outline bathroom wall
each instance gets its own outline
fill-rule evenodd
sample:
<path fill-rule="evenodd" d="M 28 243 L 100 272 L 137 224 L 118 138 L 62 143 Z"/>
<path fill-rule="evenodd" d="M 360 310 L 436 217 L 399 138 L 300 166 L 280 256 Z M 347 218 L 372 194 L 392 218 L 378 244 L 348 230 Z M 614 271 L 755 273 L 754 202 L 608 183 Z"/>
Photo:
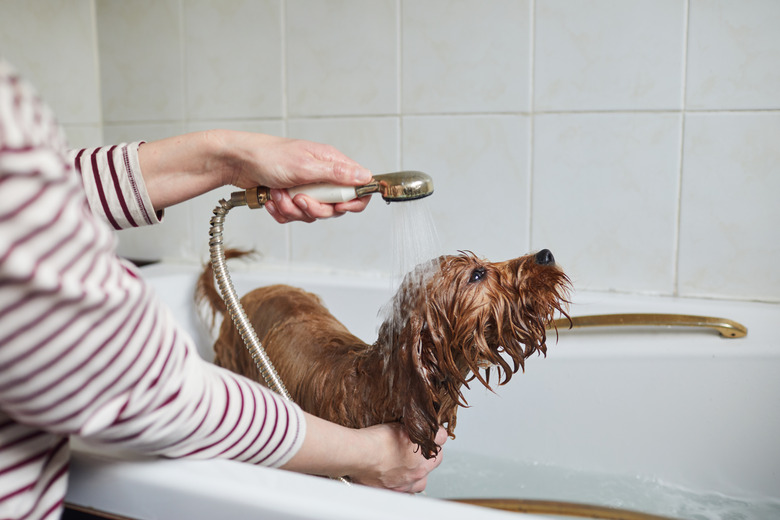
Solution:
<path fill-rule="evenodd" d="M 443 253 L 466 249 L 495 260 L 549 247 L 580 289 L 780 301 L 780 3 L 775 0 L 31 0 L 0 0 L 0 51 L 35 81 L 60 115 L 73 144 L 159 138 L 183 132 L 218 127 L 257 131 L 332 143 L 376 172 L 418 168 L 433 175 L 437 193 L 426 201 L 439 232 Z M 258 249 L 267 268 L 287 267 L 381 274 L 393 269 L 393 210 L 376 198 L 364 213 L 311 224 L 278 225 L 261 211 L 234 210 L 225 226 L 229 244 Z M 208 221 L 217 193 L 168 209 L 165 222 L 156 228 L 120 232 L 120 253 L 133 258 L 160 258 L 197 262 L 205 260 Z"/>

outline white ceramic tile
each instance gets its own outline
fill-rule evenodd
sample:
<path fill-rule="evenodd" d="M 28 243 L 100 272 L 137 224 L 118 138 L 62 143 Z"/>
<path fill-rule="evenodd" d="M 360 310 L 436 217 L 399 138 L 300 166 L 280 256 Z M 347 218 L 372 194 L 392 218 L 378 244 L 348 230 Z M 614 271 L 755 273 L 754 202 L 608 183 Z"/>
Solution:
<path fill-rule="evenodd" d="M 211 0 L 189 0 L 183 3 L 185 28 L 187 114 L 190 119 L 277 117 L 282 116 L 282 49 L 280 0 L 226 0 L 218 2 Z"/>
<path fill-rule="evenodd" d="M 103 120 L 111 122 L 157 121 L 181 120 L 184 115 L 183 75 L 179 2 L 175 0 L 136 0 L 129 2 L 118 0 L 97 0 L 98 45 L 102 94 Z"/>
<path fill-rule="evenodd" d="M 31 0 L 23 2 L 16 0 L 0 0 L 0 52 L 26 79 L 32 83 L 54 111 L 61 124 L 94 124 L 100 122 L 100 102 L 96 54 L 94 48 L 95 33 L 91 5 L 91 0 Z"/>
<path fill-rule="evenodd" d="M 73 125 L 69 124 L 63 126 L 67 139 L 69 148 L 87 148 L 99 146 L 103 145 L 103 139 L 102 128 L 100 124 L 84 125 Z"/>
<path fill-rule="evenodd" d="M 402 26 L 402 76 L 403 80 L 402 99 L 403 109 L 406 114 L 477 112 L 506 112 L 529 111 L 530 20 L 529 0 L 494 0 L 465 2 L 461 0 L 440 0 L 428 1 L 404 0 Z"/>
<path fill-rule="evenodd" d="M 534 101 L 536 110 L 608 110 L 631 109 L 672 109 L 681 107 L 684 40 L 684 16 L 685 2 L 681 0 L 636 0 L 629 2 L 606 0 L 547 0 L 536 2 Z"/>
<path fill-rule="evenodd" d="M 186 127 L 184 123 L 180 122 L 160 123 L 141 123 L 119 124 L 108 123 L 103 126 L 103 134 L 104 144 L 114 144 L 122 142 L 145 141 L 157 140 L 182 134 L 186 131 Z"/>
<path fill-rule="evenodd" d="M 187 202 L 167 209 L 163 222 L 159 225 L 128 229 L 117 232 L 119 242 L 118 251 L 121 256 L 136 260 L 158 260 L 164 258 L 182 259 L 191 257 L 190 214 Z M 157 124 L 105 125 L 103 131 L 104 145 L 116 144 L 124 142 L 149 141 L 177 135 L 185 132 L 182 123 L 170 123 L 168 124 Z"/>
<path fill-rule="evenodd" d="M 727 109 L 780 108 L 780 3 L 775 0 L 744 0 L 737 2 L 726 0 L 691 0 L 690 11 L 688 64 L 686 100 L 688 108 L 713 109 Z"/>
<path fill-rule="evenodd" d="M 223 234 L 226 246 L 241 249 L 252 249 L 258 253 L 257 261 L 278 264 L 286 263 L 289 259 L 289 226 L 282 226 L 275 221 L 263 210 L 251 210 L 245 207 L 232 209 L 226 219 Z M 190 229 L 182 231 L 189 233 L 192 254 L 203 262 L 208 258 L 208 239 L 209 221 L 220 198 L 229 198 L 231 192 L 238 191 L 237 187 L 227 186 L 192 199 L 189 205 L 190 217 Z M 284 133 L 282 121 L 211 121 L 188 124 L 188 131 L 197 131 L 218 128 L 249 132 L 257 132 L 280 136 Z"/>
<path fill-rule="evenodd" d="M 167 259 L 193 259 L 191 239 L 189 231 L 191 223 L 189 201 L 166 209 L 163 220 L 160 224 L 126 229 L 117 232 L 118 242 L 117 252 L 120 256 L 133 260 L 151 261 Z"/>
<path fill-rule="evenodd" d="M 397 16 L 395 0 L 287 0 L 286 5 L 286 38 L 287 94 L 289 114 L 294 116 L 392 114 L 398 112 L 397 45 Z"/>
<path fill-rule="evenodd" d="M 311 224 L 297 223 L 291 224 L 292 260 L 297 263 L 324 266 L 341 269 L 389 272 L 392 268 L 391 210 L 376 194 L 366 210 L 358 214 L 348 214 L 338 218 L 321 221 Z M 305 119 L 290 120 L 288 124 L 288 136 L 330 144 L 376 173 L 398 170 L 399 130 L 398 118 L 381 118 Z"/>
<path fill-rule="evenodd" d="M 680 240 L 679 280 L 680 292 L 685 295 L 699 295 L 780 301 L 780 178 L 777 167 L 780 163 L 780 148 L 777 144 L 780 133 L 780 114 L 776 112 L 693 114 L 686 116 Z"/>
<path fill-rule="evenodd" d="M 424 171 L 433 177 L 435 192 L 427 199 L 439 234 L 443 253 L 454 254 L 459 250 L 469 250 L 494 262 L 517 257 L 527 252 L 529 223 L 528 196 L 529 134 L 529 119 L 523 116 L 410 116 L 403 119 L 403 169 Z"/>
<path fill-rule="evenodd" d="M 534 126 L 533 213 L 532 218 L 533 248 L 550 248 L 572 278 L 577 289 L 635 291 L 669 294 L 673 293 L 673 274 L 678 190 L 681 116 L 669 114 L 565 114 L 536 116 Z"/>
<path fill-rule="evenodd" d="M 380 173 L 397 170 L 400 164 L 399 151 L 399 133 L 400 119 L 395 117 L 355 118 L 289 119 L 287 126 L 287 135 L 292 138 L 306 139 L 331 145 L 375 173 Z"/>

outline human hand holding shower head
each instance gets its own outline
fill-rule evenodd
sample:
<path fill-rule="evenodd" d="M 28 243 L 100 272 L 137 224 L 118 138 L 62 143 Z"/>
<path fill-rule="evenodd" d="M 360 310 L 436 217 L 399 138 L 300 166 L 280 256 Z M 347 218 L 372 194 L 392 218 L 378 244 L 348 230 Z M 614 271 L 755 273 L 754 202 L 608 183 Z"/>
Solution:
<path fill-rule="evenodd" d="M 311 184 L 287 189 L 290 198 L 302 193 L 324 203 L 333 203 L 344 202 L 372 194 L 379 193 L 386 202 L 393 202 L 414 200 L 426 197 L 433 193 L 433 182 L 431 177 L 423 172 L 409 170 L 375 175 L 370 183 L 359 186 L 343 186 L 331 184 Z M 271 198 L 271 190 L 263 185 L 230 194 L 233 206 L 246 205 L 253 209 L 263 208 Z"/>

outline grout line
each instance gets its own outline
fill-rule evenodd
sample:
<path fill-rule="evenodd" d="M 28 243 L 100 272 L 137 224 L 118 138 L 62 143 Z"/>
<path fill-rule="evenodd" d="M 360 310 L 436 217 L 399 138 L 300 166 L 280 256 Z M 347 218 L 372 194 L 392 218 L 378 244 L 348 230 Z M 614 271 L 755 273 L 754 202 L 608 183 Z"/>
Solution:
<path fill-rule="evenodd" d="M 281 0 L 279 17 L 281 46 L 280 45 L 281 87 L 281 116 L 283 135 L 288 138 L 288 121 L 289 117 L 288 112 L 288 99 L 287 48 L 288 39 L 286 29 L 287 14 L 286 5 L 286 0 Z"/>
<path fill-rule="evenodd" d="M 644 110 L 630 109 L 616 109 L 614 110 L 536 110 L 532 113 L 527 111 L 487 112 L 433 112 L 406 114 L 405 117 L 493 117 L 516 116 L 532 117 L 550 115 L 597 115 L 626 114 L 680 114 L 682 109 L 648 109 Z M 326 120 L 393 118 L 399 117 L 398 113 L 378 113 L 374 114 L 344 114 L 322 115 L 308 115 L 291 118 L 285 115 L 278 117 L 229 117 L 217 119 L 193 119 L 194 122 L 225 121 L 247 122 L 264 121 L 281 121 L 286 128 L 286 123 L 289 119 Z M 763 109 L 759 108 L 739 109 L 695 109 L 685 108 L 684 112 L 688 114 L 705 114 L 714 115 L 723 114 L 780 113 L 780 108 Z M 123 126 L 178 123 L 174 118 L 167 120 L 121 120 L 105 121 L 106 126 Z"/>
<path fill-rule="evenodd" d="M 182 109 L 184 130 L 188 131 L 190 121 L 189 108 L 189 93 L 187 77 L 188 70 L 187 65 L 186 28 L 183 0 L 178 0 L 178 16 L 180 55 L 181 75 Z"/>
<path fill-rule="evenodd" d="M 182 110 L 181 131 L 186 132 L 190 132 L 189 95 L 187 76 L 188 71 L 187 60 L 186 33 L 187 28 L 185 20 L 185 16 L 183 0 L 178 0 L 179 55 L 181 70 L 181 74 L 180 81 Z M 186 253 L 184 253 L 200 259 L 200 251 L 198 238 L 201 234 L 199 215 L 195 215 L 195 203 L 188 201 L 184 204 L 188 217 L 188 221 L 190 229 L 190 234 L 193 242 L 184 245 Z"/>
<path fill-rule="evenodd" d="M 397 162 L 397 166 L 399 170 L 404 169 L 404 148 L 403 144 L 404 134 L 403 83 L 403 0 L 396 0 L 397 10 L 396 28 L 397 42 L 397 115 L 398 119 L 397 128 L 397 139 L 398 137 L 397 150 L 398 155 Z"/>
<path fill-rule="evenodd" d="M 688 56 L 690 17 L 690 0 L 686 0 L 684 7 L 683 53 L 682 66 L 680 129 L 680 141 L 678 161 L 677 198 L 675 210 L 675 222 L 673 254 L 672 291 L 673 296 L 680 296 L 680 275 L 679 271 L 680 261 L 681 229 L 682 199 L 682 190 L 683 186 L 685 141 L 686 105 Z"/>
<path fill-rule="evenodd" d="M 103 103 L 103 91 L 101 71 L 99 40 L 99 28 L 97 12 L 97 6 L 95 0 L 90 1 L 90 13 L 92 29 L 91 42 L 94 67 L 97 92 L 97 110 L 99 134 L 99 141 L 101 146 L 105 145 L 104 130 Z"/>
<path fill-rule="evenodd" d="M 288 40 L 286 28 L 287 16 L 287 4 L 286 0 L 280 0 L 280 11 L 279 15 L 281 47 L 280 51 L 281 55 L 281 90 L 282 112 L 281 116 L 282 130 L 283 137 L 289 137 L 289 133 L 288 84 L 287 50 Z M 286 244 L 285 253 L 285 259 L 287 267 L 293 266 L 293 239 L 292 232 L 293 226 L 287 225 L 283 227 Z"/>
<path fill-rule="evenodd" d="M 535 0 L 530 0 L 529 7 L 530 11 L 529 46 L 529 93 L 528 104 L 530 113 L 529 118 L 528 157 L 528 175 L 526 201 L 527 201 L 528 235 L 528 241 L 524 250 L 530 251 L 531 247 L 534 242 L 533 231 L 533 195 L 535 168 L 535 156 L 534 152 L 535 136 L 535 107 L 534 98 L 535 76 L 535 49 L 536 27 L 536 17 Z"/>

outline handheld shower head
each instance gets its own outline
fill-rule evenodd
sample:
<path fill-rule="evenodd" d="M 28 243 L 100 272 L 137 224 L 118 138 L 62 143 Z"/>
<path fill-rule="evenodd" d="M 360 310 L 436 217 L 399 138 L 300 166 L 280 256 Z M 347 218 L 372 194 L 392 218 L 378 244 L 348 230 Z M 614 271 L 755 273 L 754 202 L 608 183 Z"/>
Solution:
<path fill-rule="evenodd" d="M 433 180 L 429 175 L 423 172 L 409 170 L 375 175 L 370 183 L 355 187 L 326 184 L 313 184 L 291 188 L 287 190 L 292 198 L 299 193 L 303 193 L 321 202 L 331 203 L 344 202 L 375 193 L 379 193 L 386 202 L 410 201 L 427 197 L 433 193 Z M 259 186 L 231 194 L 231 201 L 234 206 L 246 205 L 253 209 L 262 208 L 270 199 L 270 188 Z"/>
<path fill-rule="evenodd" d="M 418 171 L 400 171 L 396 172 L 376 175 L 371 182 L 365 185 L 355 188 L 356 195 L 359 197 L 373 193 L 380 193 L 383 199 L 387 202 L 394 202 L 415 200 L 429 196 L 433 193 L 433 183 L 432 179 L 428 174 Z"/>

